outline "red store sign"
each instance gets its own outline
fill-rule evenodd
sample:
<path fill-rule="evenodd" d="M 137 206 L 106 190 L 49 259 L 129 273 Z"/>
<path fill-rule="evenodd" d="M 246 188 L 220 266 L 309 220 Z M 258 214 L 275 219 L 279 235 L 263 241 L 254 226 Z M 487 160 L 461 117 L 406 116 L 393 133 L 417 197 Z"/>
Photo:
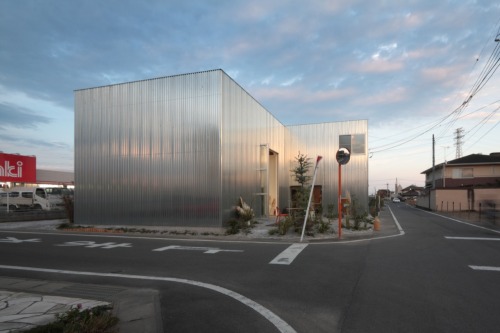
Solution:
<path fill-rule="evenodd" d="M 0 181 L 5 182 L 19 182 L 36 183 L 36 157 L 32 156 L 27 156 L 21 155 L 0 153 Z"/>

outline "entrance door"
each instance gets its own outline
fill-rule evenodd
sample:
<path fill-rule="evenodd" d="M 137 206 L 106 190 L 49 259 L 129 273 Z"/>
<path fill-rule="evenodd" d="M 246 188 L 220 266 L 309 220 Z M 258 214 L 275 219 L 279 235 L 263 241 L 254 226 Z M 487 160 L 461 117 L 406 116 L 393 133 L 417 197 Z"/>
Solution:
<path fill-rule="evenodd" d="M 278 178 L 278 172 L 279 156 L 277 152 L 269 149 L 267 144 L 262 144 L 260 147 L 260 166 L 259 170 L 260 176 L 260 192 L 255 194 L 260 197 L 261 216 L 275 215 L 279 199 L 278 195 L 279 191 Z"/>
<path fill-rule="evenodd" d="M 276 210 L 278 206 L 279 199 L 278 194 L 278 168 L 279 156 L 277 152 L 269 150 L 269 179 L 268 177 L 269 185 L 268 208 L 268 215 L 276 215 Z"/>

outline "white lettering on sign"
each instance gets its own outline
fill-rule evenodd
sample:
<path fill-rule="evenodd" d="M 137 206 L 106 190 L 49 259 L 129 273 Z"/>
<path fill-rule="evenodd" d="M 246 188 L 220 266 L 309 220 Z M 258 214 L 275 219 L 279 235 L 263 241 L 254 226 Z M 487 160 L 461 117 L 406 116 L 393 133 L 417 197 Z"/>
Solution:
<path fill-rule="evenodd" d="M 12 166 L 10 165 L 10 161 L 4 161 L 4 166 L 0 166 L 0 176 L 4 176 L 18 178 L 22 178 L 22 168 L 23 162 L 21 161 L 17 161 L 17 169 L 16 166 Z"/>
<path fill-rule="evenodd" d="M 105 243 L 97 243 L 93 241 L 75 241 L 71 242 L 66 242 L 63 244 L 59 244 L 55 246 L 80 246 L 88 248 L 95 248 L 110 249 L 120 247 L 125 247 L 129 248 L 133 246 L 129 243 L 115 243 L 111 242 Z"/>
<path fill-rule="evenodd" d="M 0 242 L 7 243 L 15 243 L 32 242 L 39 242 L 42 240 L 38 239 L 29 239 L 21 240 L 14 237 L 8 237 L 4 239 L 0 239 Z"/>
<path fill-rule="evenodd" d="M 177 250 L 181 250 L 202 251 L 206 254 L 214 254 L 220 252 L 243 252 L 243 250 L 226 250 L 217 248 L 205 247 L 194 247 L 180 246 L 173 245 L 169 246 L 152 250 L 152 251 L 156 251 Z"/>

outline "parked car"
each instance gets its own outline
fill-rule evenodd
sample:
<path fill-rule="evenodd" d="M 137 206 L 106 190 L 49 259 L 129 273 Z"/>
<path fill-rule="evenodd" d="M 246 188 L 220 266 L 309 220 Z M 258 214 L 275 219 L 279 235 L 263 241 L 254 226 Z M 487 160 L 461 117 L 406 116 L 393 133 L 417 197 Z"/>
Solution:
<path fill-rule="evenodd" d="M 400 202 L 401 202 L 399 198 L 393 198 L 393 202 L 397 203 Z"/>

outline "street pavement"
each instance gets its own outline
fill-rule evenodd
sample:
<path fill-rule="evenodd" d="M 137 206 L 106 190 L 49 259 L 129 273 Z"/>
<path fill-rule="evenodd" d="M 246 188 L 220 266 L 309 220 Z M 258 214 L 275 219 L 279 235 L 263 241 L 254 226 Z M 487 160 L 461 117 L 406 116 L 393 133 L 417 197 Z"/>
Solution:
<path fill-rule="evenodd" d="M 79 304 L 84 308 L 91 308 L 101 305 L 111 304 L 115 315 L 119 318 L 119 332 L 124 333 L 140 332 L 149 333 L 163 332 L 158 291 L 149 289 L 130 289 L 107 286 L 65 282 L 55 282 L 22 278 L 0 277 L 0 333 L 17 332 L 39 325 L 45 324 L 55 320 L 57 314 L 63 313 Z M 339 239 L 335 220 L 333 223 L 334 231 L 314 237 L 307 236 L 305 242 L 355 242 L 378 238 L 395 237 L 403 234 L 397 222 L 388 210 L 382 210 L 379 215 L 381 226 L 379 231 L 368 230 L 359 232 L 343 230 L 341 239 Z M 269 219 L 261 219 L 251 233 L 246 235 L 219 236 L 215 238 L 226 241 L 237 240 L 276 242 L 299 242 L 300 235 L 290 233 L 284 236 L 269 236 L 269 229 L 274 228 L 274 221 Z M 57 221 L 0 223 L 0 230 L 49 231 L 54 232 L 57 225 L 63 221 Z M 181 237 L 203 237 L 196 235 L 192 236 L 188 234 Z M 95 230 L 99 230 L 109 226 L 100 226 Z M 172 237 L 170 234 L 162 237 Z"/>

